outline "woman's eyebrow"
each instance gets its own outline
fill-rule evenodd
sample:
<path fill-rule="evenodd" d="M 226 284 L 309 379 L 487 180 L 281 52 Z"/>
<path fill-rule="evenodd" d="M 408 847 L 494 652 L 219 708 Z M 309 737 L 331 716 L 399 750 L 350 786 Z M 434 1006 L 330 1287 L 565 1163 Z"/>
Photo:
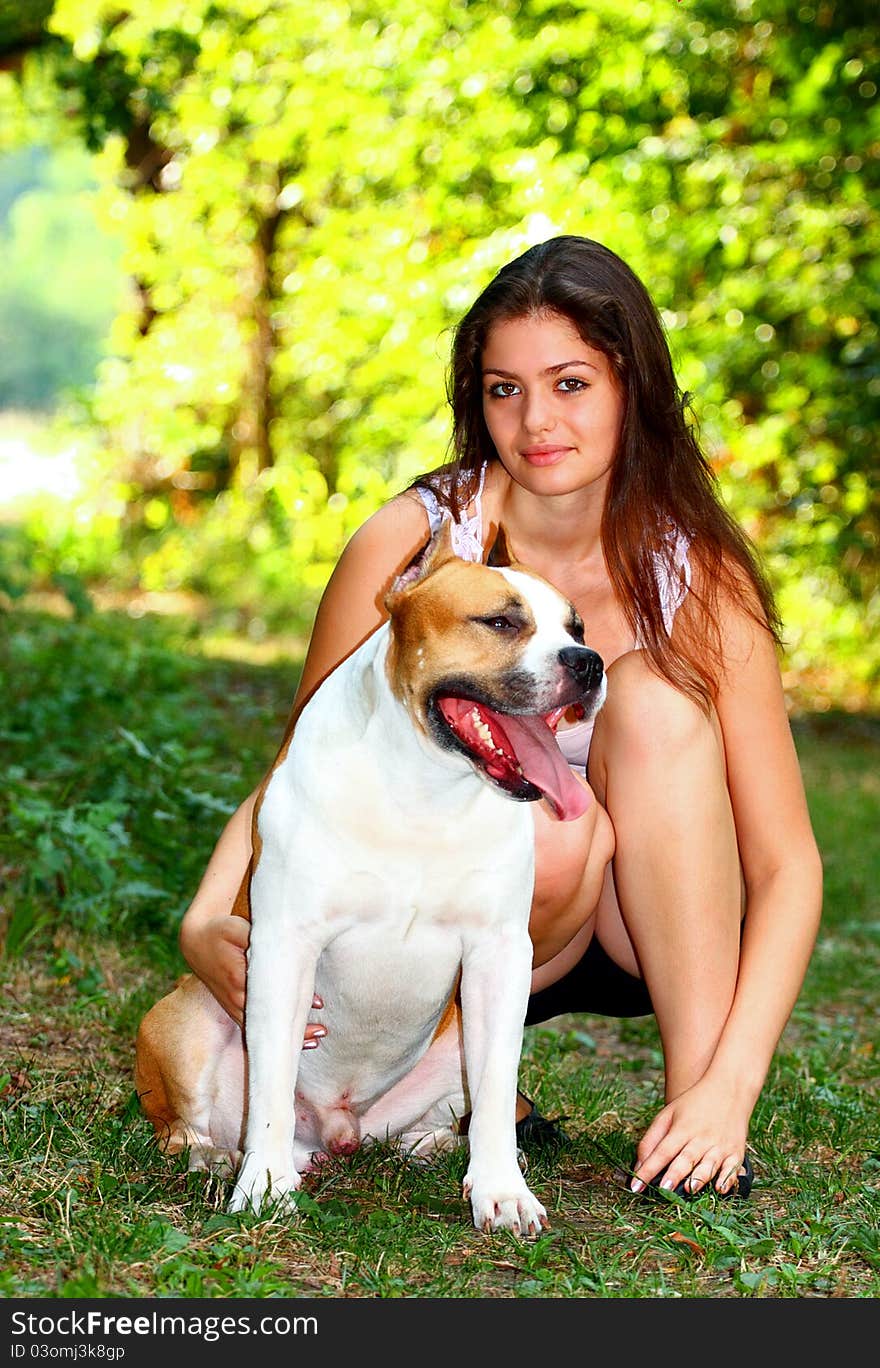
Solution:
<path fill-rule="evenodd" d="M 556 364 L 545 369 L 541 374 L 550 375 L 555 374 L 573 367 L 586 367 L 599 371 L 599 366 L 585 359 L 579 358 Z M 486 375 L 492 374 L 511 379 L 516 378 L 515 374 L 496 367 L 485 367 L 482 373 Z"/>

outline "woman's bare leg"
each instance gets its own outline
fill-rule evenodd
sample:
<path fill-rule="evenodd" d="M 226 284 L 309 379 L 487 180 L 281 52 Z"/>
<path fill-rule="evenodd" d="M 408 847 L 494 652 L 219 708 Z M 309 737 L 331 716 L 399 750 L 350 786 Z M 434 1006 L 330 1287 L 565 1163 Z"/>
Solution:
<path fill-rule="evenodd" d="M 740 866 L 718 722 L 655 675 L 639 652 L 617 661 L 609 673 L 609 697 L 597 721 L 590 759 L 590 781 L 603 813 L 607 810 L 613 823 L 613 863 L 601 863 L 604 835 L 600 818 L 592 830 L 595 845 L 577 848 L 577 832 L 542 818 L 536 822 L 537 876 L 531 926 L 535 947 L 532 992 L 559 980 L 580 958 L 595 933 L 606 951 L 625 971 L 645 978 L 651 993 L 664 1050 L 666 1101 L 680 1095 L 702 1076 L 713 1054 L 732 1001 L 737 973 L 742 902 Z"/>
<path fill-rule="evenodd" d="M 666 1099 L 673 1099 L 701 1078 L 713 1055 L 733 999 L 738 967 L 741 908 L 741 872 L 718 724 L 694 703 L 655 675 L 638 651 L 621 658 L 609 671 L 608 702 L 597 720 L 590 760 L 590 782 L 610 816 L 617 841 L 613 867 L 607 872 L 596 916 L 596 931 L 606 951 L 628 971 L 641 973 L 650 991 L 664 1050 Z"/>

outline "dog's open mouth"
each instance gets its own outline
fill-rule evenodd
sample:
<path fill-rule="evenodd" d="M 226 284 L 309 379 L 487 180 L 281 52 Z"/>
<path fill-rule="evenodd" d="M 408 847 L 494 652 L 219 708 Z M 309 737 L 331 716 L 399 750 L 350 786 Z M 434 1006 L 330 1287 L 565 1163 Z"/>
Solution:
<path fill-rule="evenodd" d="M 589 796 L 581 783 L 575 778 L 556 741 L 555 728 L 565 709 L 558 708 L 545 715 L 526 715 L 500 714 L 483 703 L 457 696 L 440 696 L 435 699 L 437 710 L 458 745 L 489 779 L 515 798 L 530 800 L 547 797 L 560 820 L 570 820 L 582 814 L 589 805 Z"/>

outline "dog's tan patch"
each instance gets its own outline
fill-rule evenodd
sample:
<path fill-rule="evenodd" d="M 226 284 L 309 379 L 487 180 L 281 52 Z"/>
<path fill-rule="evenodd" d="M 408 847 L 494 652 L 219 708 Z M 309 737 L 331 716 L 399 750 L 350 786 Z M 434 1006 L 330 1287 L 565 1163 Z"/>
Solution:
<path fill-rule="evenodd" d="M 424 705 L 439 681 L 454 673 L 462 659 L 468 661 L 470 671 L 484 681 L 503 678 L 517 669 L 525 644 L 537 630 L 531 607 L 503 575 L 491 567 L 454 558 L 442 560 L 427 580 L 419 580 L 396 595 L 390 602 L 392 625 L 387 664 L 389 682 L 395 696 L 409 708 L 417 724 L 424 728 Z M 493 630 L 488 624 L 494 621 L 511 623 L 511 630 Z"/>

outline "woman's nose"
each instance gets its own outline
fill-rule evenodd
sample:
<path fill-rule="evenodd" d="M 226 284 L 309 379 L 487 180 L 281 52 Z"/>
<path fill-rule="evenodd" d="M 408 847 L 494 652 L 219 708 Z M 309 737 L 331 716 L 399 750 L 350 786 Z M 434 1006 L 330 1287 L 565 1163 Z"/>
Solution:
<path fill-rule="evenodd" d="M 527 396 L 523 411 L 523 425 L 525 430 L 531 434 L 539 434 L 549 431 L 554 426 L 555 420 L 551 403 L 547 397 L 539 392 Z"/>

